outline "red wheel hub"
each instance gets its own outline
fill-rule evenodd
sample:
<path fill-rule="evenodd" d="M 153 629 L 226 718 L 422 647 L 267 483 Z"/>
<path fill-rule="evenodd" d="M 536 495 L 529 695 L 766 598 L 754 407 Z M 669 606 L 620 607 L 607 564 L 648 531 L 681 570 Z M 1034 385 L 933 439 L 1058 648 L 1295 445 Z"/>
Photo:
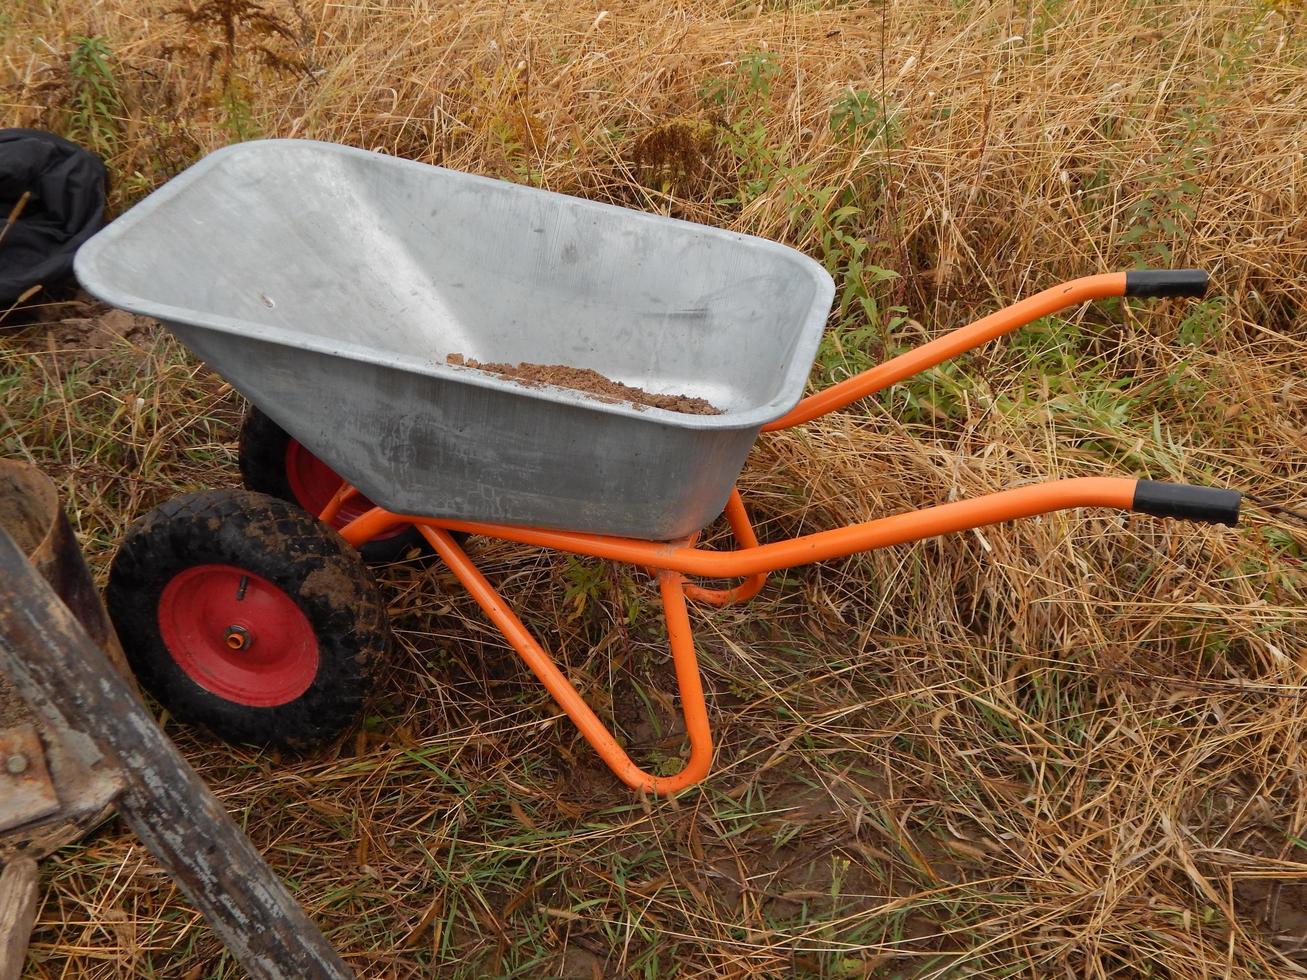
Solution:
<path fill-rule="evenodd" d="M 318 673 L 319 653 L 317 638 L 306 615 L 285 591 L 258 575 L 231 565 L 217 563 L 193 566 L 173 577 L 162 591 L 158 607 L 159 630 L 170 655 L 192 680 L 207 690 L 230 701 L 254 707 L 272 707 L 293 701 L 307 690 Z"/>
<path fill-rule="evenodd" d="M 299 506 L 316 516 L 324 510 L 344 482 L 342 477 L 294 439 L 290 439 L 287 445 L 285 463 L 288 482 Z M 375 506 L 372 501 L 360 494 L 347 499 L 330 523 L 333 528 L 339 530 Z M 401 525 L 377 536 L 374 540 L 382 540 L 404 533 L 407 528 Z"/>

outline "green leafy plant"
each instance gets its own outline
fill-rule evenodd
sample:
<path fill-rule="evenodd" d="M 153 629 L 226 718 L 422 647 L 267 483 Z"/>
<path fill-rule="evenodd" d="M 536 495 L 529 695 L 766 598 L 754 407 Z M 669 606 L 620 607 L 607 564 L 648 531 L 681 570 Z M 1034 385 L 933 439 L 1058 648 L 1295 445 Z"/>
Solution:
<path fill-rule="evenodd" d="M 840 299 L 816 359 L 828 381 L 867 369 L 877 363 L 895 332 L 906 322 L 906 309 L 889 301 L 890 287 L 900 274 L 873 261 L 883 244 L 868 234 L 869 215 L 882 200 L 883 187 L 876 169 L 868 167 L 839 185 L 814 185 L 812 163 L 795 163 L 796 150 L 787 143 L 774 141 L 773 92 L 782 71 L 774 53 L 758 51 L 741 58 L 730 75 L 710 81 L 701 91 L 706 103 L 723 116 L 720 140 L 737 167 L 736 195 L 718 201 L 718 205 L 744 207 L 765 195 L 774 195 L 782 201 L 792 234 L 796 239 L 819 242 L 819 257 L 836 282 Z M 864 90 L 848 90 L 830 110 L 830 126 L 840 140 L 889 146 L 898 138 L 895 115 L 878 97 Z"/>
<path fill-rule="evenodd" d="M 899 133 L 896 110 L 886 106 L 878 96 L 866 90 L 848 89 L 837 101 L 830 111 L 830 125 L 834 136 L 845 141 L 853 141 L 865 145 L 877 142 L 890 147 L 898 141 Z"/>
<path fill-rule="evenodd" d="M 1180 115 L 1182 127 L 1164 154 L 1154 164 L 1153 175 L 1145 179 L 1143 192 L 1132 208 L 1129 223 L 1120 239 L 1128 247 L 1126 255 L 1139 266 L 1172 265 L 1186 243 L 1197 214 L 1197 204 L 1201 197 L 1200 178 L 1218 135 L 1216 119 L 1205 98 L 1200 96 L 1194 109 L 1184 110 Z"/>
<path fill-rule="evenodd" d="M 1197 347 L 1202 345 L 1208 338 L 1220 333 L 1226 322 L 1225 301 L 1217 296 L 1191 306 L 1179 324 L 1177 335 L 1181 344 Z"/>
<path fill-rule="evenodd" d="M 601 603 L 605 596 L 607 578 L 602 564 L 568 555 L 565 561 L 563 575 L 565 583 L 564 602 L 571 607 L 570 619 L 580 618 L 592 604 Z"/>
<path fill-rule="evenodd" d="M 71 83 L 71 112 L 67 122 L 67 133 L 70 139 L 84 144 L 103 155 L 111 154 L 120 137 L 120 128 L 124 110 L 112 68 L 112 55 L 105 38 L 98 36 L 78 36 L 73 39 L 73 47 L 69 62 L 69 72 Z"/>
<path fill-rule="evenodd" d="M 735 163 L 736 192 L 715 202 L 720 206 L 741 208 L 777 189 L 782 189 L 792 206 L 794 197 L 810 194 L 811 164 L 796 164 L 794 148 L 787 142 L 776 142 L 771 134 L 776 130 L 772 94 L 781 69 L 774 54 L 759 50 L 742 57 L 730 75 L 709 81 L 700 91 L 708 106 L 719 118 L 719 140 L 724 151 Z"/>
<path fill-rule="evenodd" d="M 617 570 L 605 563 L 567 556 L 562 573 L 565 584 L 564 602 L 572 608 L 568 619 L 575 620 L 586 614 L 587 610 L 615 599 L 619 602 L 623 612 L 623 621 L 628 625 L 633 624 L 641 615 L 643 607 L 639 585 L 626 569 Z"/>
<path fill-rule="evenodd" d="M 832 328 L 823 339 L 817 359 L 828 378 L 861 372 L 881 360 L 893 334 L 908 320 L 905 306 L 887 304 L 885 286 L 900 277 L 898 273 L 868 261 L 871 244 L 859 231 L 855 222 L 862 211 L 850 205 L 835 210 L 827 219 L 822 234 L 822 259 L 840 288 Z"/>
<path fill-rule="evenodd" d="M 224 88 L 218 99 L 218 105 L 223 115 L 225 123 L 231 135 L 236 139 L 242 141 L 257 137 L 259 133 L 254 119 L 252 107 L 243 86 L 232 82 Z"/>

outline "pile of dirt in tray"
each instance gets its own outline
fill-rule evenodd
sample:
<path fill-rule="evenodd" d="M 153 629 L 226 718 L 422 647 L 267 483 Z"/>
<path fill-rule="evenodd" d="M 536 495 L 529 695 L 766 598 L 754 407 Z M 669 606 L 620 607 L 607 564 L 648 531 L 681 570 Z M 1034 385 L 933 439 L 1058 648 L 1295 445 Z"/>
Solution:
<path fill-rule="evenodd" d="M 482 363 L 458 353 L 450 353 L 446 359 L 447 363 L 471 368 L 498 375 L 528 386 L 550 385 L 584 392 L 608 402 L 627 401 L 639 406 L 655 407 L 685 414 L 716 415 L 723 412 L 705 399 L 681 394 L 656 394 L 608 378 L 593 369 L 522 362 L 516 365 L 505 363 Z"/>

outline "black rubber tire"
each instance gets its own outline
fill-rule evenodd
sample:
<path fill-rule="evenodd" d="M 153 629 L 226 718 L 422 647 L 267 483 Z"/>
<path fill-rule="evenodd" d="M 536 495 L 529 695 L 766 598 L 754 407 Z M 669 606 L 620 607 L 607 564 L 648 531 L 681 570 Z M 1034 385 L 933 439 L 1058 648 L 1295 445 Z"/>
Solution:
<path fill-rule="evenodd" d="M 185 495 L 163 504 L 136 521 L 127 533 L 112 564 L 106 594 L 107 608 L 132 668 L 142 685 L 179 721 L 204 727 L 223 740 L 303 752 L 331 744 L 357 724 L 370 693 L 374 673 L 388 652 L 390 637 L 385 604 L 370 570 L 338 534 L 297 507 L 270 496 L 239 490 L 213 490 Z M 228 564 L 262 577 L 287 595 L 307 618 L 318 643 L 318 667 L 309 687 L 294 700 L 272 707 L 255 707 L 230 700 L 201 687 L 173 658 L 160 630 L 159 603 L 166 585 L 190 567 L 212 563 Z"/>
<path fill-rule="evenodd" d="M 239 465 L 244 487 L 249 490 L 270 495 L 306 508 L 305 502 L 298 499 L 292 487 L 286 471 L 287 450 L 293 438 L 274 421 L 254 406 L 250 404 L 243 423 L 239 441 Z M 417 529 L 410 527 L 404 533 L 368 542 L 358 549 L 366 562 L 373 565 L 389 564 L 408 558 L 430 559 L 435 554 Z"/>

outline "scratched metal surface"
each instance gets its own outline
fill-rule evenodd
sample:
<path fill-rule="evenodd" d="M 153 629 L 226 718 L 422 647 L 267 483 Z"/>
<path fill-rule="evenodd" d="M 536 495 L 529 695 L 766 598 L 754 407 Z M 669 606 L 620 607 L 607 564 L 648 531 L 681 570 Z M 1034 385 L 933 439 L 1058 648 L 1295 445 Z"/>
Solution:
<path fill-rule="evenodd" d="M 817 262 L 774 242 L 331 144 L 271 139 L 241 144 L 211 154 L 102 231 L 78 254 L 76 273 L 86 289 L 108 303 L 165 321 L 188 346 L 301 442 L 377 502 L 393 511 L 668 539 L 690 534 L 717 516 L 760 428 L 799 400 L 833 295 L 832 280 Z M 707 398 L 724 412 L 703 417 L 612 402 L 549 386 L 529 387 L 445 362 L 451 352 L 486 362 L 565 363 L 658 393 L 680 393 Z"/>

